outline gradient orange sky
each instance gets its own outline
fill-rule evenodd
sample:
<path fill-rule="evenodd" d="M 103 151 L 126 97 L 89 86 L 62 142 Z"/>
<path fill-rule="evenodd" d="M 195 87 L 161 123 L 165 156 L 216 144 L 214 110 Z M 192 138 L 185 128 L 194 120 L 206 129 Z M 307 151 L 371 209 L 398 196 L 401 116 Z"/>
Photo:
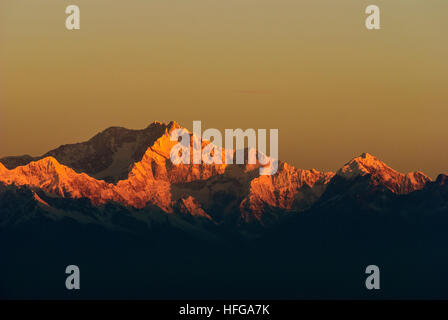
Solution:
<path fill-rule="evenodd" d="M 144 128 L 154 120 L 165 121 L 174 120 L 192 130 L 192 120 L 202 120 L 203 128 L 279 128 L 279 157 L 298 167 L 332 171 L 363 152 L 370 152 L 401 172 L 420 170 L 434 177 L 437 173 L 448 172 L 448 61 L 448 0 L 337 0 L 168 0 L 129 0 L 125 1 L 89 0 L 0 0 L 0 156 L 24 154 L 39 155 L 62 144 L 84 141 L 109 126 Z M 365 9 L 371 3 L 381 8 L 381 31 L 369 31 L 364 27 Z M 81 30 L 68 32 L 65 27 L 65 6 L 77 4 L 81 11 Z"/>

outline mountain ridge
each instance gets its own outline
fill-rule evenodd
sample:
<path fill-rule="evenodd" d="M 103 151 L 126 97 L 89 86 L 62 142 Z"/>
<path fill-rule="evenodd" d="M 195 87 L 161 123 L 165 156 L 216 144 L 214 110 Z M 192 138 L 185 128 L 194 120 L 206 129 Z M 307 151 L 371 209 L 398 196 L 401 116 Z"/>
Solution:
<path fill-rule="evenodd" d="M 13 163 L 0 159 L 0 182 L 39 189 L 56 196 L 72 198 L 88 198 L 94 205 L 102 205 L 110 201 L 137 208 L 154 205 L 169 213 L 179 210 L 215 221 L 222 221 L 224 215 L 239 211 L 239 221 L 244 222 L 256 221 L 262 224 L 267 212 L 282 211 L 303 211 L 309 208 L 320 199 L 334 178 L 353 181 L 358 177 L 364 177 L 368 183 L 360 188 L 370 188 L 383 187 L 398 195 L 405 195 L 424 188 L 432 179 L 420 172 L 399 173 L 371 154 L 364 153 L 348 162 L 336 172 L 298 169 L 280 160 L 278 172 L 273 175 L 260 176 L 257 169 L 260 165 L 200 164 L 172 164 L 169 158 L 170 150 L 178 142 L 169 140 L 172 130 L 182 128 L 178 123 L 172 121 L 168 123 L 155 122 L 141 130 L 131 130 L 118 127 L 112 127 L 102 131 L 87 142 L 62 146 L 46 153 L 42 158 L 31 161 L 25 165 L 13 167 Z M 126 159 L 123 150 L 131 153 Z M 75 163 L 73 168 L 63 163 Z M 87 156 L 82 154 L 82 150 L 88 150 Z M 202 141 L 202 147 L 210 142 Z M 131 147 L 123 149 L 127 142 Z M 79 170 L 87 167 L 87 172 Z M 194 138 L 190 132 L 192 144 Z M 140 157 L 138 161 L 134 161 L 135 157 Z M 100 146 L 98 151 L 94 146 Z M 146 148 L 142 154 L 141 148 Z"/>
<path fill-rule="evenodd" d="M 14 169 L 15 167 L 25 165 L 32 161 L 36 161 L 49 156 L 56 158 L 60 163 L 70 167 L 77 172 L 84 172 L 97 179 L 104 180 L 108 182 L 115 182 L 126 178 L 130 170 L 129 166 L 135 162 L 140 161 L 149 146 L 151 146 L 166 130 L 170 130 L 174 127 L 181 127 L 174 121 L 163 123 L 155 120 L 144 129 L 129 129 L 122 127 L 109 127 L 98 133 L 88 140 L 80 143 L 65 144 L 51 150 L 40 156 L 33 157 L 29 155 L 4 157 L 0 159 L 4 166 L 9 169 Z"/>
<path fill-rule="evenodd" d="M 420 171 L 406 173 L 406 174 L 398 172 L 390 167 L 374 156 L 368 153 L 364 153 L 357 157 L 356 157 L 349 162 L 345 164 L 342 168 L 338 170 L 337 174 L 349 180 L 357 176 L 371 175 L 379 183 L 386 186 L 389 189 L 395 193 L 400 194 L 406 194 L 423 188 L 425 184 L 433 180 Z"/>

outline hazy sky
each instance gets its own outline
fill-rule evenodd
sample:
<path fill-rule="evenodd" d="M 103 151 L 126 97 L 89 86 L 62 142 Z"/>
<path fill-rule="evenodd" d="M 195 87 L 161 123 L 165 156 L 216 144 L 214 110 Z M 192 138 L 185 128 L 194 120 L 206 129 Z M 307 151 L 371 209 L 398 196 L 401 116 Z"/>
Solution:
<path fill-rule="evenodd" d="M 279 128 L 279 157 L 298 167 L 335 170 L 353 157 L 369 151 L 399 171 L 421 170 L 434 177 L 438 172 L 448 172 L 448 0 L 306 0 L 133 0 L 119 1 L 97 0 L 0 0 L 0 156 L 23 154 L 39 155 L 62 144 L 84 141 L 110 125 L 142 129 L 155 120 L 166 121 L 175 120 L 191 130 L 193 120 L 202 120 L 204 128 Z M 365 7 L 374 3 L 381 8 L 381 30 L 370 31 L 365 28 Z M 77 4 L 81 11 L 81 30 L 69 31 L 65 29 L 65 6 Z"/>

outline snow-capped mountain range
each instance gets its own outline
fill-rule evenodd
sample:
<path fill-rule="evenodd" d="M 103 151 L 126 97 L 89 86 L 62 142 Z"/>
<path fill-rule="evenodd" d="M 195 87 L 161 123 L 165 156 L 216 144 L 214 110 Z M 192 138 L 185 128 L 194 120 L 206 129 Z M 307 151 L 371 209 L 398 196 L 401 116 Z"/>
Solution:
<path fill-rule="evenodd" d="M 85 142 L 61 146 L 39 157 L 24 156 L 0 158 L 0 182 L 6 185 L 24 186 L 41 191 L 48 195 L 72 199 L 87 198 L 95 205 L 103 205 L 109 201 L 136 208 L 143 208 L 149 205 L 158 207 L 166 213 L 180 210 L 194 216 L 201 216 L 219 223 L 227 213 L 239 211 L 240 221 L 262 221 L 263 213 L 277 210 L 288 211 L 302 211 L 308 209 L 321 197 L 335 177 L 348 181 L 353 181 L 360 177 L 368 176 L 369 188 L 381 187 L 395 194 L 404 195 L 421 189 L 433 181 L 421 172 L 399 173 L 375 157 L 367 153 L 353 159 L 336 172 L 320 172 L 314 169 L 310 170 L 298 169 L 280 160 L 278 172 L 271 176 L 260 176 L 256 165 L 208 164 L 173 165 L 170 160 L 170 150 L 176 142 L 170 141 L 170 133 L 181 126 L 174 121 L 169 123 L 154 122 L 142 130 L 132 130 L 112 126 Z M 40 204 L 47 204 L 41 198 Z"/>

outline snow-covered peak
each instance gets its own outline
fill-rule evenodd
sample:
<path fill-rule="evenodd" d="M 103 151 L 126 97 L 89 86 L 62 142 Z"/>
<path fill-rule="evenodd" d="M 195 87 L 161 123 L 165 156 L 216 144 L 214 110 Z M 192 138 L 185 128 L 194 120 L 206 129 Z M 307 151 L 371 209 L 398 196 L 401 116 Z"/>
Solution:
<path fill-rule="evenodd" d="M 393 169 L 376 157 L 368 153 L 364 153 L 353 159 L 342 167 L 336 174 L 350 180 L 360 176 L 371 175 L 373 184 L 381 184 L 383 185 L 395 193 L 400 194 L 405 194 L 423 188 L 427 182 L 431 181 L 431 179 L 420 171 L 403 174 Z"/>
<path fill-rule="evenodd" d="M 350 179 L 360 175 L 373 174 L 379 171 L 396 171 L 389 167 L 383 162 L 374 156 L 368 153 L 364 153 L 359 156 L 353 159 L 342 167 L 337 174 L 346 178 Z"/>

